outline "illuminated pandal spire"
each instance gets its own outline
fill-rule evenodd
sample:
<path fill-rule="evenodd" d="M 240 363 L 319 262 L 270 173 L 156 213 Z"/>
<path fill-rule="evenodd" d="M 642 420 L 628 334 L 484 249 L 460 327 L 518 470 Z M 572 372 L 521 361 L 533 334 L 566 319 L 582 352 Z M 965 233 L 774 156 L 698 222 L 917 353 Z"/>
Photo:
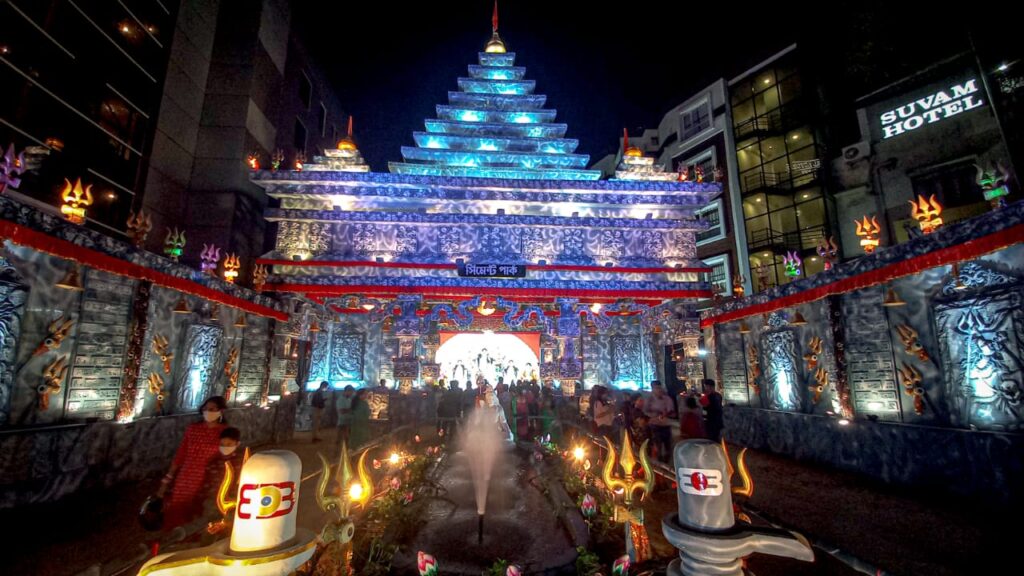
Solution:
<path fill-rule="evenodd" d="M 318 156 L 314 158 L 314 163 L 305 165 L 305 170 L 319 171 L 369 172 L 370 168 L 365 162 L 354 141 L 353 134 L 353 117 L 350 116 L 348 122 L 347 135 L 338 142 L 336 149 L 325 149 L 325 156 Z"/>
<path fill-rule="evenodd" d="M 618 166 L 615 175 L 615 179 L 626 180 L 671 181 L 677 180 L 677 174 L 665 172 L 664 166 L 654 164 L 654 158 L 645 157 L 639 147 L 629 145 L 627 129 L 623 129 L 623 153 L 622 160 Z"/>
<path fill-rule="evenodd" d="M 485 46 L 485 53 L 506 53 L 506 48 L 498 33 L 498 9 L 497 0 L 495 0 L 492 18 L 492 36 Z"/>

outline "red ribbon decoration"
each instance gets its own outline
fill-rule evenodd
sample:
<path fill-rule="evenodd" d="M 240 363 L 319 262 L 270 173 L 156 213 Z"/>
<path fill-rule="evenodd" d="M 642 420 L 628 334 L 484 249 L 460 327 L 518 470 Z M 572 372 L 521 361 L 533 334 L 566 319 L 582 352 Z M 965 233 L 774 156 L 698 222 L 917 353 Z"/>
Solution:
<path fill-rule="evenodd" d="M 259 316 L 284 321 L 288 320 L 287 314 L 202 285 L 190 280 L 180 278 L 113 257 L 30 229 L 5 220 L 0 220 L 0 238 L 7 238 L 13 243 L 61 258 L 74 261 L 105 272 L 138 280 L 146 280 L 156 285 L 199 297 L 203 299 Z"/>
<path fill-rule="evenodd" d="M 707 328 L 716 324 L 738 320 L 779 310 L 818 300 L 830 296 L 878 285 L 895 279 L 915 274 L 928 269 L 977 258 L 986 254 L 1012 246 L 1024 240 L 1024 223 L 959 244 L 941 249 L 821 286 L 771 300 L 766 302 L 719 314 L 701 320 L 701 328 Z"/>

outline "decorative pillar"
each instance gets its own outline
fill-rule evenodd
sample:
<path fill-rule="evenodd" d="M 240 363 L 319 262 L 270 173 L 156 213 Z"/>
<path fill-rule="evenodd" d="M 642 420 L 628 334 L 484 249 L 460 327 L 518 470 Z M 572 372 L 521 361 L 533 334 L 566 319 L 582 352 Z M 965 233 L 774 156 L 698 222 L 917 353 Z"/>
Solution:
<path fill-rule="evenodd" d="M 581 336 L 581 326 L 580 317 L 577 311 L 578 300 L 574 298 L 557 298 L 556 303 L 559 309 L 559 314 L 556 324 L 556 335 L 561 353 L 558 374 L 560 380 L 578 380 L 582 375 L 582 363 L 580 358 L 576 356 L 576 346 L 575 339 Z"/>
<path fill-rule="evenodd" d="M 132 315 L 127 346 L 126 359 L 123 370 L 123 377 L 118 406 L 117 421 L 122 422 L 128 422 L 134 417 L 135 413 L 138 380 L 145 350 L 145 338 L 148 322 L 148 313 L 152 284 L 147 281 L 140 281 L 136 287 L 133 303 Z"/>
<path fill-rule="evenodd" d="M 401 394 L 409 394 L 415 382 L 419 376 L 419 361 L 417 349 L 422 330 L 422 322 L 417 314 L 422 298 L 418 295 L 399 295 L 395 303 L 400 312 L 394 322 L 395 335 L 398 339 L 398 348 L 396 356 L 392 359 L 394 376 L 399 382 L 399 390 Z"/>
<path fill-rule="evenodd" d="M 438 332 L 434 331 L 423 336 L 421 341 L 423 346 L 424 353 L 421 358 L 420 373 L 422 379 L 425 385 L 436 386 L 440 373 L 440 366 L 435 362 L 437 350 L 440 344 L 440 336 Z"/>

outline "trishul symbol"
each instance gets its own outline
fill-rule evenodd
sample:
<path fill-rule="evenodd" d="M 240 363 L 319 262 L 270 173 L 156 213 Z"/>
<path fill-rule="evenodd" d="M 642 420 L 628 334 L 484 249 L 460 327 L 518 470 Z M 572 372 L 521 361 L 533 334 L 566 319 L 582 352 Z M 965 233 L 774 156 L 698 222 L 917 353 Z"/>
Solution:
<path fill-rule="evenodd" d="M 157 373 L 154 372 L 149 375 L 147 382 L 148 391 L 156 397 L 156 412 L 159 413 L 162 408 L 162 403 L 164 399 L 164 387 L 165 383 L 162 377 Z"/>
<path fill-rule="evenodd" d="M 170 258 L 176 262 L 183 252 L 186 242 L 185 233 L 175 228 L 172 230 L 169 229 L 165 240 L 164 253 Z"/>
<path fill-rule="evenodd" d="M 216 275 L 216 270 L 217 264 L 220 258 L 220 248 L 214 245 L 208 245 L 204 243 L 202 252 L 201 253 L 201 270 L 212 275 Z"/>
<path fill-rule="evenodd" d="M 934 194 L 927 200 L 921 195 L 918 196 L 916 201 L 909 201 L 912 208 L 911 212 L 911 216 L 919 222 L 921 230 L 925 234 L 929 234 L 934 231 L 943 224 L 941 217 L 942 207 L 936 199 Z"/>
<path fill-rule="evenodd" d="M 856 235 L 861 238 L 860 245 L 866 254 L 871 254 L 879 245 L 879 236 L 881 229 L 878 223 L 876 216 L 872 216 L 871 220 L 865 215 L 862 222 L 855 220 L 856 228 Z"/>
<path fill-rule="evenodd" d="M 927 352 L 919 341 L 919 333 L 907 324 L 899 324 L 896 328 L 900 339 L 904 345 L 905 351 L 908 355 L 916 355 L 922 361 L 928 361 L 930 358 Z"/>
<path fill-rule="evenodd" d="M 254 267 L 253 276 L 253 289 L 258 292 L 261 292 L 266 283 L 268 273 L 265 265 L 258 265 Z"/>
<path fill-rule="evenodd" d="M 373 483 L 366 466 L 368 450 L 364 450 L 359 457 L 356 469 L 358 481 L 353 484 L 354 475 L 349 461 L 347 443 L 343 443 L 335 476 L 340 488 L 339 495 L 334 495 L 329 491 L 331 468 L 327 458 L 318 453 L 322 464 L 321 474 L 316 493 L 316 500 L 320 508 L 325 512 L 335 512 L 336 520 L 324 526 L 321 537 L 325 544 L 336 540 L 343 545 L 349 543 L 354 535 L 354 524 L 350 517 L 352 504 L 364 504 L 372 499 L 373 493 Z"/>
<path fill-rule="evenodd" d="M 922 374 L 913 366 L 903 362 L 902 367 L 897 371 L 899 376 L 900 381 L 906 393 L 914 398 L 914 405 L 915 413 L 919 415 L 923 413 L 925 408 L 924 399 L 924 389 L 921 385 L 922 381 Z"/>
<path fill-rule="evenodd" d="M 643 472 L 643 478 L 634 478 L 634 471 L 637 464 L 637 458 L 633 451 L 628 431 L 623 431 L 622 455 L 618 455 L 614 445 L 610 439 L 605 437 L 608 453 L 602 472 L 602 479 L 608 489 L 614 494 L 622 494 L 624 506 L 616 505 L 614 515 L 615 522 L 625 523 L 627 548 L 633 561 L 642 562 L 651 557 L 650 543 L 644 524 L 642 507 L 634 509 L 633 505 L 641 502 L 654 486 L 654 474 L 647 455 L 647 440 L 643 442 L 640 448 L 639 463 Z M 614 474 L 616 462 L 624 474 L 620 477 Z M 635 491 L 639 491 L 639 497 L 634 497 Z"/>
<path fill-rule="evenodd" d="M 38 409 L 43 412 L 49 408 L 50 396 L 61 391 L 61 386 L 67 374 L 69 366 L 69 359 L 68 355 L 64 355 L 57 358 L 43 370 L 43 378 L 44 382 L 37 387 L 38 397 Z"/>
<path fill-rule="evenodd" d="M 93 199 L 91 192 L 92 185 L 88 185 L 83 189 L 80 177 L 73 186 L 68 179 L 65 179 L 65 186 L 62 192 L 62 199 L 65 203 L 61 207 L 61 213 L 65 215 L 66 219 L 71 222 L 77 224 L 81 224 L 85 222 L 86 207 L 92 205 Z"/>
<path fill-rule="evenodd" d="M 224 264 L 224 279 L 230 283 L 234 283 L 239 276 L 240 260 L 238 256 L 233 254 L 228 254 L 225 259 Z"/>
<path fill-rule="evenodd" d="M 810 387 L 810 391 L 814 394 L 812 400 L 815 405 L 820 401 L 821 395 L 828 384 L 828 371 L 823 367 L 819 367 L 815 372 L 815 377 L 816 385 Z"/>
<path fill-rule="evenodd" d="M 807 369 L 810 371 L 816 368 L 822 353 L 822 341 L 820 337 L 816 336 L 810 339 L 808 349 L 809 347 L 809 352 L 803 355 L 803 358 L 806 362 Z"/>
<path fill-rule="evenodd" d="M 74 324 L 74 320 L 61 316 L 49 324 L 48 329 L 48 335 L 34 352 L 32 356 L 38 356 L 44 354 L 48 351 L 54 351 L 60 348 L 63 340 L 69 333 Z"/>
<path fill-rule="evenodd" d="M 801 276 L 801 271 L 802 261 L 797 252 L 791 251 L 784 256 L 783 262 L 785 267 L 785 274 L 791 278 L 795 278 Z"/>
<path fill-rule="evenodd" d="M 819 241 L 816 250 L 818 254 L 824 260 L 824 270 L 830 270 L 832 267 L 838 253 L 838 247 L 835 242 L 833 237 L 826 238 L 823 236 Z"/>
<path fill-rule="evenodd" d="M 140 209 L 139 213 L 130 212 L 127 224 L 127 228 L 133 243 L 136 247 L 141 247 L 152 228 L 152 221 L 150 216 Z"/>
<path fill-rule="evenodd" d="M 165 374 L 170 374 L 171 370 L 171 363 L 174 357 L 173 353 L 169 352 L 169 342 L 166 337 L 159 334 L 155 334 L 152 343 L 152 352 L 157 355 L 163 363 L 163 367 Z"/>

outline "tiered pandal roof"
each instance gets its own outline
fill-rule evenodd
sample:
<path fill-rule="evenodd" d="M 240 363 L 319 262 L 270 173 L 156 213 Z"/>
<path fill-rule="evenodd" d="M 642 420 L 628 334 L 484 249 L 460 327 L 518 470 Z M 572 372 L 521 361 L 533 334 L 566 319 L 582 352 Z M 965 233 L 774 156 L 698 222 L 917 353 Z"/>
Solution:
<path fill-rule="evenodd" d="M 515 54 L 504 52 L 504 46 L 496 32 L 485 51 L 478 54 L 479 65 L 469 65 L 469 77 L 458 78 L 459 91 L 449 92 L 449 104 L 436 106 L 437 119 L 426 120 L 426 132 L 414 132 L 415 147 L 405 146 L 400 150 L 405 161 L 389 163 L 391 173 L 436 176 L 456 176 L 540 180 L 599 180 L 600 171 L 585 169 L 590 160 L 588 155 L 574 153 L 579 141 L 565 138 L 567 125 L 555 122 L 557 110 L 544 108 L 547 96 L 534 94 L 535 81 L 525 79 L 525 68 L 514 66 Z"/>

